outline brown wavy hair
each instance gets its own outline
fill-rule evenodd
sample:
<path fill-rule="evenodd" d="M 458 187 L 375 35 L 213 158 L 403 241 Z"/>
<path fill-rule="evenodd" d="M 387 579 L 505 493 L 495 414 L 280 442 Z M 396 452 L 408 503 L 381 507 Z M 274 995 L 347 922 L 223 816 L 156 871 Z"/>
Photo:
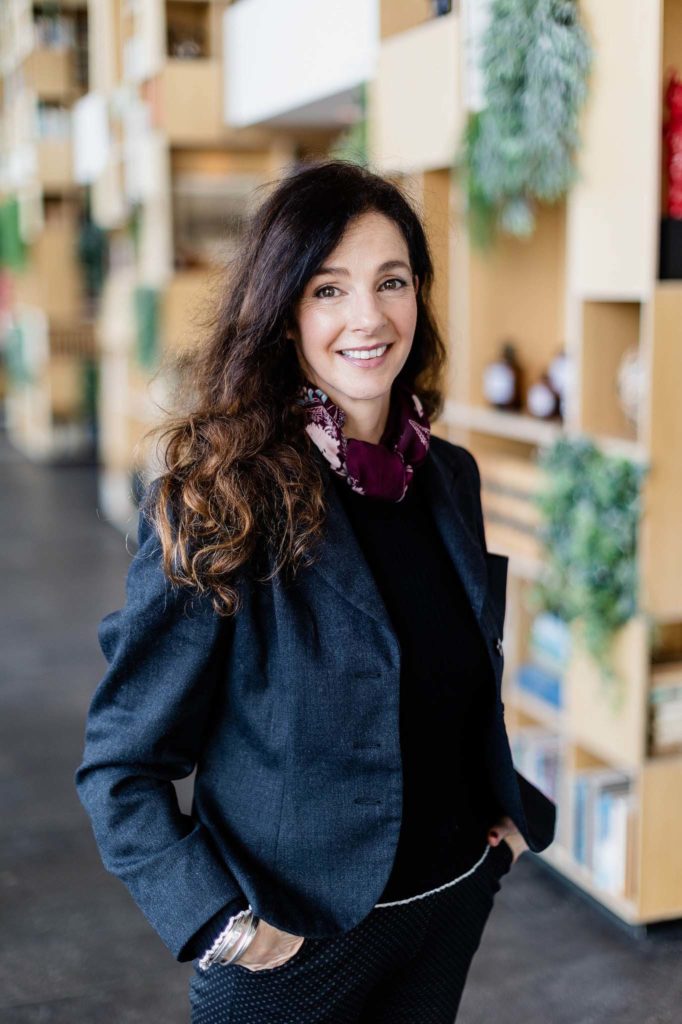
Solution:
<path fill-rule="evenodd" d="M 294 400 L 304 375 L 286 331 L 294 324 L 293 309 L 308 281 L 340 241 L 351 220 L 368 211 L 377 211 L 394 220 L 406 240 L 413 274 L 419 277 L 417 322 L 411 351 L 399 375 L 417 392 L 431 421 L 442 411 L 441 380 L 447 354 L 430 304 L 433 264 L 423 226 L 403 189 L 368 168 L 346 160 L 313 158 L 293 165 L 270 189 L 246 224 L 237 255 L 231 259 L 204 340 L 195 350 L 182 384 L 183 414 L 170 414 L 158 428 L 166 440 L 163 462 L 166 470 L 145 490 L 139 510 L 151 520 L 163 549 L 163 571 L 174 584 L 210 594 L 215 612 L 228 617 L 241 607 L 237 578 L 250 567 L 260 581 L 272 579 L 278 571 L 288 576 L 313 560 L 316 540 L 322 535 L 324 515 L 324 481 L 305 429 L 304 411 Z"/>

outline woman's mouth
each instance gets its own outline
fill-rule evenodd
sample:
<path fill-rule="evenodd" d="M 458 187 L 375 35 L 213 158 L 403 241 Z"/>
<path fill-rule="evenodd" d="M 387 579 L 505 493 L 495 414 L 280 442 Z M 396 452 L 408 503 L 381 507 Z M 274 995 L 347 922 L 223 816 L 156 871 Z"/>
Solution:
<path fill-rule="evenodd" d="M 393 343 L 385 343 L 372 348 L 340 350 L 339 353 L 346 361 L 363 368 L 370 368 L 381 365 L 385 359 L 387 351 Z"/>

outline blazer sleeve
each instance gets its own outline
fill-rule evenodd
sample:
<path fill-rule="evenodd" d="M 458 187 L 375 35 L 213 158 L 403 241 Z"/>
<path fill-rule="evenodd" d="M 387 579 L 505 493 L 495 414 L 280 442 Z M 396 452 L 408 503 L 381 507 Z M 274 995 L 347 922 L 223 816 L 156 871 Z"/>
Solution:
<path fill-rule="evenodd" d="M 226 915 L 249 904 L 203 823 L 181 812 L 172 780 L 187 777 L 196 765 L 209 719 L 212 697 L 223 673 L 225 646 L 229 641 L 232 621 L 215 614 L 208 597 L 172 586 L 163 572 L 161 543 L 141 505 L 138 526 L 138 547 L 127 572 L 125 606 L 103 617 L 98 627 L 98 640 L 109 665 L 94 694 L 87 715 L 83 759 L 75 774 L 77 794 L 89 815 L 104 867 L 126 885 L 134 900 L 178 961 L 196 955 L 197 939 L 208 937 Z"/>
<path fill-rule="evenodd" d="M 551 844 L 555 836 L 556 826 L 556 803 L 515 769 L 515 774 L 524 811 L 533 840 L 537 850 L 543 850 Z M 472 486 L 475 497 L 475 509 L 476 527 L 483 549 L 487 553 L 487 548 L 481 499 L 481 480 L 479 467 L 473 454 L 462 446 L 458 446 L 468 465 L 472 480 Z"/>

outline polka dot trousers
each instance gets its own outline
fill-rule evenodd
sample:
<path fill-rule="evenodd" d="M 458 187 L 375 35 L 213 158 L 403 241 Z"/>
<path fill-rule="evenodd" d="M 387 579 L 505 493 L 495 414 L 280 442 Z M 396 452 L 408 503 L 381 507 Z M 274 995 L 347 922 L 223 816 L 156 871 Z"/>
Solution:
<path fill-rule="evenodd" d="M 497 847 L 488 846 L 474 868 L 448 884 L 408 900 L 376 905 L 363 920 L 348 932 L 325 938 L 306 938 L 295 954 L 279 966 L 253 971 L 241 964 L 215 965 L 203 972 L 195 959 L 189 992 L 192 1024 L 453 1024 L 469 968 L 479 944 L 503 875 L 509 871 L 514 857 L 510 846 L 503 840 Z"/>

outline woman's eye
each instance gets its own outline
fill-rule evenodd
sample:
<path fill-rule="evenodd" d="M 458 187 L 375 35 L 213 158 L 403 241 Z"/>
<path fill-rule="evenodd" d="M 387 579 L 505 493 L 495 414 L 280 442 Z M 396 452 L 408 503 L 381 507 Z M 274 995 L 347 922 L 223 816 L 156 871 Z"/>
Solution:
<path fill-rule="evenodd" d="M 335 286 L 327 285 L 319 288 L 314 294 L 315 297 L 325 298 L 334 296 L 327 294 L 323 294 L 326 292 L 339 290 Z M 393 278 L 387 280 L 382 283 L 381 287 L 394 283 L 398 284 L 399 288 L 391 287 L 386 290 L 400 290 L 400 287 L 406 287 L 406 282 L 400 278 Z"/>
<path fill-rule="evenodd" d="M 331 297 L 329 296 L 325 296 L 320 293 L 329 290 L 335 290 L 335 286 L 327 285 L 328 286 L 323 286 L 313 294 L 317 297 Z"/>

